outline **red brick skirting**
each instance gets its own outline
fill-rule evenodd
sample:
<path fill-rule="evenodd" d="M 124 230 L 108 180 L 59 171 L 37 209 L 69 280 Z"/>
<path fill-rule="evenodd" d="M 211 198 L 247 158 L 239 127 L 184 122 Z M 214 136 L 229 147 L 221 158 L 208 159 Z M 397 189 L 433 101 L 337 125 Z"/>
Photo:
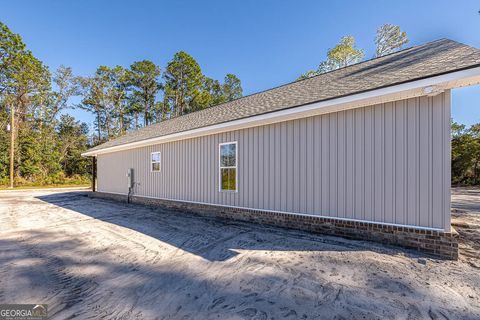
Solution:
<path fill-rule="evenodd" d="M 259 210 L 227 207 L 221 206 L 142 197 L 133 195 L 129 200 L 133 203 L 151 206 L 159 206 L 171 208 L 205 216 L 238 220 L 308 231 L 318 233 L 344 237 L 344 238 L 374 241 L 408 248 L 453 260 L 458 259 L 458 234 L 452 227 L 452 232 L 447 232 L 381 224 L 337 219 Z M 95 192 L 88 195 L 92 197 L 105 198 L 126 202 L 128 196 L 101 192 Z"/>

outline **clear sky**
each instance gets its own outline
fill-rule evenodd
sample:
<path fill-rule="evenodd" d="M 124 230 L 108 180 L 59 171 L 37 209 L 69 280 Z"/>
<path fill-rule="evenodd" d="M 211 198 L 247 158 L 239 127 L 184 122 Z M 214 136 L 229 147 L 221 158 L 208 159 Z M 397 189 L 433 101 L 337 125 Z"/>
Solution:
<path fill-rule="evenodd" d="M 480 2 L 462 0 L 450 1 L 284 1 L 280 0 L 204 1 L 115 1 L 79 0 L 75 1 L 41 0 L 0 0 L 0 21 L 5 23 L 15 32 L 20 34 L 33 53 L 53 70 L 61 64 L 72 67 L 75 73 L 81 75 L 91 75 L 99 65 L 129 65 L 135 60 L 150 59 L 163 68 L 177 50 L 185 50 L 197 60 L 207 76 L 221 80 L 226 73 L 234 73 L 241 79 L 245 94 L 249 94 L 295 80 L 304 71 L 316 68 L 328 49 L 334 46 L 343 35 L 353 35 L 357 40 L 359 47 L 365 49 L 367 59 L 374 55 L 374 39 L 376 28 L 385 23 L 399 24 L 409 37 L 411 46 L 441 38 L 448 38 L 480 48 Z M 480 86 L 457 89 L 453 92 L 453 116 L 456 121 L 468 124 L 480 122 Z M 89 124 L 93 117 L 79 110 L 68 111 Z"/>

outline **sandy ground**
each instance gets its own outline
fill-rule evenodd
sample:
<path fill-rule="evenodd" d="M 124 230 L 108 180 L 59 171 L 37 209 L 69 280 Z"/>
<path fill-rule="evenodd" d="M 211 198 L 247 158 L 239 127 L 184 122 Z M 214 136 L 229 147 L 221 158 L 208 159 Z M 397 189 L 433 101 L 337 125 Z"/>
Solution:
<path fill-rule="evenodd" d="M 246 224 L 209 219 L 168 211 L 87 198 L 83 192 L 51 190 L 41 191 L 0 192 L 0 303 L 48 303 L 51 319 L 88 318 L 129 319 L 442 319 L 480 319 L 480 191 L 472 189 L 456 189 L 453 196 L 456 223 L 462 238 L 460 261 L 445 261 L 397 248 L 378 244 Z"/>
<path fill-rule="evenodd" d="M 452 192 L 452 226 L 458 231 L 460 238 L 459 246 L 461 254 L 459 259 L 468 263 L 480 272 L 480 188 L 454 188 Z"/>

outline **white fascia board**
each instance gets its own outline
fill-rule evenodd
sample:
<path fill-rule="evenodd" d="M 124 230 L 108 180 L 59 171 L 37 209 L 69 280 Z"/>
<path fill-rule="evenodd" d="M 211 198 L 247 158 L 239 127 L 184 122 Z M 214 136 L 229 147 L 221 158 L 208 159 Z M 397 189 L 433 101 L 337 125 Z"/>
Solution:
<path fill-rule="evenodd" d="M 480 84 L 480 67 L 473 68 L 391 86 L 373 90 L 309 104 L 241 119 L 172 134 L 93 151 L 82 153 L 82 156 L 95 156 L 102 154 L 120 151 L 152 145 L 208 135 L 258 126 L 335 112 L 399 100 L 422 96 L 426 95 L 424 89 L 426 87 L 433 86 L 445 90 L 453 88 L 477 84 Z"/>

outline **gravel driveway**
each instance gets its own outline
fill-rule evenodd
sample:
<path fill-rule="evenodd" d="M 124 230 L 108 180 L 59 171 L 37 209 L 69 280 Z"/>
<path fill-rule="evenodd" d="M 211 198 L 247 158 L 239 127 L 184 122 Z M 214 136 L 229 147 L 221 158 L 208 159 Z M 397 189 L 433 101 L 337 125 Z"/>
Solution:
<path fill-rule="evenodd" d="M 468 194 L 469 203 L 458 211 L 455 218 L 465 242 L 461 247 L 467 254 L 458 261 L 439 260 L 410 251 L 378 244 L 241 223 L 202 218 L 178 212 L 117 203 L 105 200 L 88 198 L 84 192 L 59 190 L 33 191 L 0 191 L 0 303 L 48 303 L 51 319 L 79 318 L 152 319 L 312 319 L 478 319 L 480 315 L 480 266 L 476 240 L 479 235 L 480 194 Z"/>

